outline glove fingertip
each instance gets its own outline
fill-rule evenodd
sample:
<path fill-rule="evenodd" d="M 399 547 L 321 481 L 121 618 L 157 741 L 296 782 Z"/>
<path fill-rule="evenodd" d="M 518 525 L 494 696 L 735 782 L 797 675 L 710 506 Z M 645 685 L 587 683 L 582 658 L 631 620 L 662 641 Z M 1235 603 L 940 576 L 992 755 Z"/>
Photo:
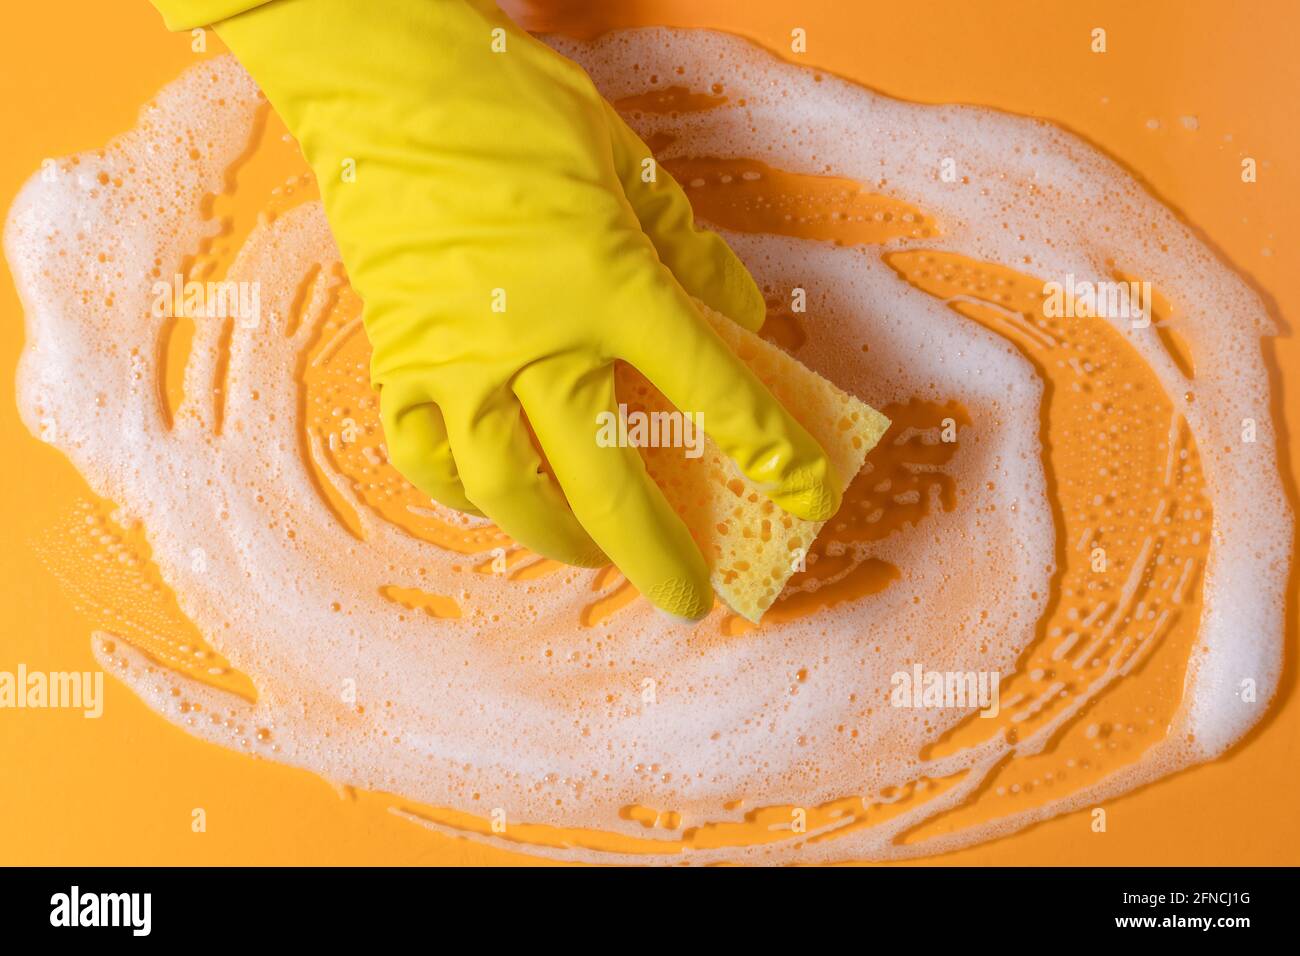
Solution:
<path fill-rule="evenodd" d="M 838 511 L 842 501 L 842 491 L 839 480 L 827 462 L 824 460 L 814 465 L 806 465 L 795 468 L 772 494 L 772 499 L 784 510 L 802 519 L 812 521 L 827 521 Z"/>
<path fill-rule="evenodd" d="M 713 605 L 713 590 L 707 579 L 699 580 L 692 580 L 684 578 L 674 578 L 662 582 L 648 589 L 644 594 L 660 611 L 671 617 L 688 622 L 695 622 L 707 616 Z"/>

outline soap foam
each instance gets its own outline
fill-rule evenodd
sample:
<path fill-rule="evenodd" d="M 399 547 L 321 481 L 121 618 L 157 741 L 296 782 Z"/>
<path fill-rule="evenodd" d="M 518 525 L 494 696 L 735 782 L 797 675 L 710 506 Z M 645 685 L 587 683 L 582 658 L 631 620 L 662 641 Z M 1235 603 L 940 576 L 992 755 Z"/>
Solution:
<path fill-rule="evenodd" d="M 533 585 L 467 569 L 465 555 L 437 548 L 362 506 L 358 541 L 321 497 L 302 451 L 297 366 L 339 295 L 336 253 L 319 203 L 298 206 L 255 228 L 225 278 L 260 282 L 263 323 L 255 329 L 198 323 L 183 405 L 169 429 L 157 395 L 163 321 L 149 314 L 152 278 L 171 276 L 218 228 L 197 213 L 247 144 L 261 100 L 250 80 L 230 58 L 194 66 L 143 111 L 139 125 L 105 149 L 64 163 L 53 181 L 34 177 L 14 204 L 4 239 L 29 322 L 18 390 L 25 423 L 67 453 L 95 490 L 145 526 L 161 574 L 206 639 L 257 686 L 253 704 L 163 668 L 125 643 L 97 635 L 99 658 L 156 710 L 197 736 L 431 806 L 660 840 L 667 858 L 682 859 L 674 834 L 647 830 L 624 813 L 632 805 L 673 809 L 687 826 L 741 819 L 745 807 L 817 806 L 858 794 L 866 806 L 914 780 L 952 778 L 959 782 L 882 823 L 686 853 L 689 861 L 886 859 L 937 852 L 1004 833 L 1219 754 L 1257 721 L 1278 680 L 1291 523 L 1279 479 L 1259 337 L 1272 330 L 1257 296 L 1121 169 L 1053 126 L 975 108 L 907 105 L 779 61 L 735 38 L 708 33 L 642 29 L 553 45 L 585 66 L 611 101 L 643 92 L 650 73 L 701 91 L 725 84 L 727 105 L 678 115 L 629 114 L 641 136 L 673 135 L 661 156 L 746 156 L 792 172 L 846 177 L 921 208 L 942 226 L 939 237 L 897 239 L 867 250 L 768 235 L 726 234 L 764 288 L 827 290 L 808 319 L 816 326 L 799 359 L 871 405 L 960 398 L 971 418 L 947 467 L 961 493 L 958 507 L 935 510 L 923 527 L 852 545 L 854 559 L 890 562 L 901 577 L 879 594 L 734 637 L 718 630 L 715 616 L 694 629 L 669 622 L 639 601 L 598 627 L 577 626 L 597 572 L 566 568 Z M 1164 740 L 1096 785 L 1022 812 L 918 843 L 899 843 L 900 834 L 966 799 L 1007 755 L 1045 746 L 1052 724 L 1014 745 L 1001 736 L 939 758 L 921 756 L 969 713 L 889 707 L 890 676 L 919 662 L 930 670 L 1011 672 L 1035 638 L 1056 569 L 1056 538 L 1039 434 L 1043 386 L 1032 364 L 1001 337 L 898 278 L 882 254 L 905 249 L 933 249 L 1058 275 L 1107 278 L 1114 262 L 1178 295 L 1181 331 L 1200 359 L 1193 387 L 1153 336 L 1122 327 L 1199 443 L 1215 509 L 1202 624 L 1176 723 Z M 383 589 L 417 589 L 455 602 L 460 617 L 399 613 Z M 531 849 L 560 859 L 608 859 L 607 853 L 572 845 Z M 210 384 L 227 351 L 220 431 Z M 1235 692 L 1244 676 L 1256 681 L 1259 705 L 1245 708 Z M 938 162 L 957 156 L 965 182 L 942 182 Z M 1240 443 L 1242 419 L 1258 421 L 1258 441 Z M 433 504 L 434 520 L 457 521 Z"/>

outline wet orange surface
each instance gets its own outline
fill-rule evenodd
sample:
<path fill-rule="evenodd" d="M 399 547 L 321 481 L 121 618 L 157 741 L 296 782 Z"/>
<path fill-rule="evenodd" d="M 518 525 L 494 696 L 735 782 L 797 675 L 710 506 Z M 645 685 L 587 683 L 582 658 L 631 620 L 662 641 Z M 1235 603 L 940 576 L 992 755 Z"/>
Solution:
<path fill-rule="evenodd" d="M 1026 734 L 1057 718 L 1099 678 L 1115 682 L 1099 705 L 1071 723 L 1048 752 L 1011 762 L 972 800 L 912 836 L 928 836 L 1059 795 L 1132 760 L 1161 735 L 1180 698 L 1184 668 L 1195 631 L 1212 506 L 1204 492 L 1196 450 L 1150 373 L 1106 323 L 1050 320 L 1041 309 L 1041 278 L 944 254 L 907 251 L 888 257 L 897 275 L 1011 341 L 1048 383 L 1041 428 L 1054 481 L 1058 543 L 1053 595 L 1036 641 L 1002 689 L 1003 713 L 995 720 L 971 719 L 936 746 L 939 753 L 999 734 Z M 387 813 L 383 796 L 335 792 L 305 773 L 240 759 L 183 737 L 115 687 L 115 707 L 94 723 L 50 712 L 43 725 L 0 721 L 0 752 L 26 771 L 27 793 L 0 792 L 0 819 L 28 821 L 5 840 L 20 862 L 49 862 L 48 846 L 68 862 L 489 862 L 513 857 L 429 834 L 413 849 L 409 824 Z M 26 435 L 9 408 L 2 425 L 35 466 L 5 477 L 6 518 L 74 589 L 98 554 L 126 554 L 127 575 L 90 576 L 100 588 L 71 604 L 22 542 L 5 551 L 21 568 L 7 577 L 43 597 L 12 602 L 19 620 L 4 656 L 74 669 L 89 667 L 87 620 L 116 632 L 190 675 L 246 692 L 222 661 L 212 659 L 156 578 L 140 545 L 115 529 L 105 505 L 75 504 L 84 493 L 70 465 Z M 1294 863 L 1300 843 L 1287 803 L 1297 784 L 1295 707 L 1284 689 L 1282 705 L 1231 757 L 1115 802 L 1109 834 L 1093 834 L 1081 813 L 1055 820 L 1018 836 L 945 857 L 943 862 Z M 303 398 L 303 453 L 315 466 L 318 492 L 358 535 L 354 509 L 365 508 L 435 544 L 466 555 L 466 574 L 504 562 L 513 580 L 530 581 L 558 569 L 521 551 L 493 529 L 429 510 L 381 459 L 375 402 L 364 381 L 368 347 L 356 321 L 360 305 L 341 282 L 299 371 Z M 925 523 L 932 500 L 949 510 L 960 491 L 942 468 L 967 417 L 956 397 L 947 405 L 912 402 L 881 409 L 894 424 L 766 623 L 803 615 L 889 587 L 898 571 L 882 561 L 851 564 L 842 545 Z M 864 186 L 828 177 L 797 177 L 757 163 L 701 157 L 669 164 L 702 214 L 726 226 L 858 244 L 933 235 L 943 224 Z M 972 64 L 972 87 L 926 57 L 865 53 L 826 29 L 808 59 L 897 95 L 981 101 L 1077 121 L 1084 116 L 1168 180 L 1164 187 L 1187 190 L 1222 158 L 1223 145 L 1156 137 L 1146 125 L 1110 129 L 1105 104 L 1073 101 L 1098 77 L 1065 77 L 1027 104 Z M 117 100 L 112 127 L 63 105 L 63 127 L 47 117 L 21 130 L 31 155 L 4 157 L 4 181 L 11 192 L 44 155 L 98 143 L 130 123 L 135 107 L 193 56 L 145 10 L 104 28 L 121 48 L 160 52 L 114 78 L 116 96 L 67 76 L 54 83 L 67 105 L 78 95 Z M 314 195 L 275 117 L 267 119 L 256 155 L 240 167 L 236 201 L 216 200 L 212 213 L 229 222 L 222 236 L 187 265 L 193 278 L 219 274 L 258 217 Z M 1277 183 L 1271 202 L 1226 197 L 1233 179 L 1226 176 L 1200 200 L 1204 227 L 1286 303 L 1300 292 L 1275 260 L 1294 238 L 1295 184 Z M 1137 427 L 1112 439 L 1106 459 L 1138 493 L 1125 514 L 1095 503 L 1085 475 L 1097 467 L 1093 399 L 1097 391 L 1133 402 L 1119 413 Z M 687 846 L 751 842 L 790 822 L 790 808 L 755 808 L 746 824 L 701 825 L 679 834 Z M 808 810 L 808 826 L 849 816 L 875 824 L 954 782 L 919 781 L 886 806 L 862 807 L 855 798 Z M 892 36 L 973 60 L 971 25 L 939 17 L 925 27 L 891 22 Z M 1183 84 L 1207 140 L 1218 124 L 1240 137 L 1242 122 L 1221 90 L 1191 76 Z M 692 6 L 691 24 L 759 31 L 779 50 L 787 19 L 758 3 L 743 23 L 706 4 Z M 582 625 L 611 619 L 638 597 L 613 569 L 598 576 Z M 620 105 L 659 111 L 709 109 L 726 91 L 660 90 Z M 454 600 L 420 591 L 386 589 L 396 612 L 459 616 Z M 1176 306 L 1157 294 L 1152 305 L 1161 340 L 1188 375 L 1194 372 L 1176 333 Z M 797 356 L 808 335 L 796 316 L 774 306 L 764 334 Z M 103 548 L 73 554 L 58 526 L 70 515 L 97 523 Z M 226 807 L 239 822 L 221 833 L 190 834 L 189 811 L 198 805 Z M 512 827 L 512 836 L 540 842 L 614 840 L 608 847 L 636 851 L 635 841 Z M 1124 59 L 1116 56 L 1148 93 L 1153 113 L 1174 81 Z M 673 810 L 628 807 L 625 815 L 647 827 L 679 831 Z M 666 4 L 620 22 L 685 23 L 682 7 Z M 1293 342 L 1278 345 L 1280 376 L 1293 388 L 1300 371 Z M 54 748 L 84 755 L 53 779 L 41 757 Z M 171 409 L 184 386 L 177 361 L 159 385 Z M 465 815 L 408 807 L 413 813 L 475 829 L 486 825 Z M 1264 125 L 1249 132 L 1281 152 L 1295 135 Z M 4 344 L 9 369 L 19 346 L 17 306 L 10 291 L 11 323 Z M 152 597 L 130 602 L 135 633 L 123 633 L 121 600 L 138 586 Z M 1162 27 L 1116 8 L 1105 18 L 1137 30 Z M 91 794 L 106 795 L 85 824 L 67 820 Z M 840 23 L 813 3 L 797 25 Z M 1061 35 L 1060 14 L 1036 19 L 1040 37 Z M 180 319 L 166 346 L 183 357 L 188 333 Z M 146 749 L 116 766 L 98 753 L 125 755 L 134 740 Z M 751 625 L 728 616 L 723 629 L 738 637 Z M 44 826 L 51 805 L 64 807 L 60 821 Z M 1090 621 L 1078 612 L 1084 605 L 1107 608 Z M 1219 814 L 1212 834 L 1202 825 L 1205 812 Z M 175 826 L 152 823 L 169 806 Z M 1118 635 L 1119 650 L 1101 654 L 1102 644 Z"/>

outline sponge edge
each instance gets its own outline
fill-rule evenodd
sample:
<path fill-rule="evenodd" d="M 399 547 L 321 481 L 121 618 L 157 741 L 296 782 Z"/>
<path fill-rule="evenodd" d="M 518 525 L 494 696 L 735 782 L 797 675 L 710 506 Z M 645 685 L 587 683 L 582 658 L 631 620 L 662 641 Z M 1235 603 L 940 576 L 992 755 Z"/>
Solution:
<path fill-rule="evenodd" d="M 641 447 L 648 472 L 688 527 L 704 555 L 716 594 L 731 610 L 756 623 L 777 597 L 826 522 L 797 519 L 777 506 L 707 437 L 700 457 L 688 458 L 679 447 Z M 822 446 L 841 481 L 847 486 L 890 425 L 887 417 L 842 390 L 777 347 L 700 303 L 700 310 L 716 332 Z M 672 406 L 635 368 L 619 365 L 616 391 L 630 411 L 670 411 Z"/>

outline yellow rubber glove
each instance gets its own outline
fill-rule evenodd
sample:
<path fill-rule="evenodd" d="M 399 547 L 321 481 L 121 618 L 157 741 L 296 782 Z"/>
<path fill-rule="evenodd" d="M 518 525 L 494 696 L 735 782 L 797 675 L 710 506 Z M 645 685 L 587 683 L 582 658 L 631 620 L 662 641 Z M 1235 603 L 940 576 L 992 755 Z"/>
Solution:
<path fill-rule="evenodd" d="M 584 70 L 517 28 L 492 3 L 476 0 L 211 0 L 156 0 L 172 27 L 188 28 L 211 14 L 234 15 L 215 24 L 217 33 L 253 75 L 301 145 L 319 181 L 327 214 L 351 281 L 363 300 L 389 456 L 397 469 L 422 491 L 450 507 L 488 516 L 516 541 L 545 556 L 587 567 L 613 561 L 645 596 L 671 614 L 698 619 L 713 605 L 707 566 L 687 529 L 649 477 L 636 449 L 598 445 L 598 415 L 615 410 L 614 361 L 631 363 L 686 414 L 702 413 L 705 432 L 781 507 L 804 519 L 825 520 L 838 508 L 841 487 L 822 449 L 722 342 L 696 310 L 692 295 L 752 330 L 764 321 L 764 300 L 746 269 L 718 236 L 695 228 L 687 198 L 664 170 L 643 182 L 651 152 L 601 97 Z M 554 475 L 543 472 L 529 424 Z"/>

